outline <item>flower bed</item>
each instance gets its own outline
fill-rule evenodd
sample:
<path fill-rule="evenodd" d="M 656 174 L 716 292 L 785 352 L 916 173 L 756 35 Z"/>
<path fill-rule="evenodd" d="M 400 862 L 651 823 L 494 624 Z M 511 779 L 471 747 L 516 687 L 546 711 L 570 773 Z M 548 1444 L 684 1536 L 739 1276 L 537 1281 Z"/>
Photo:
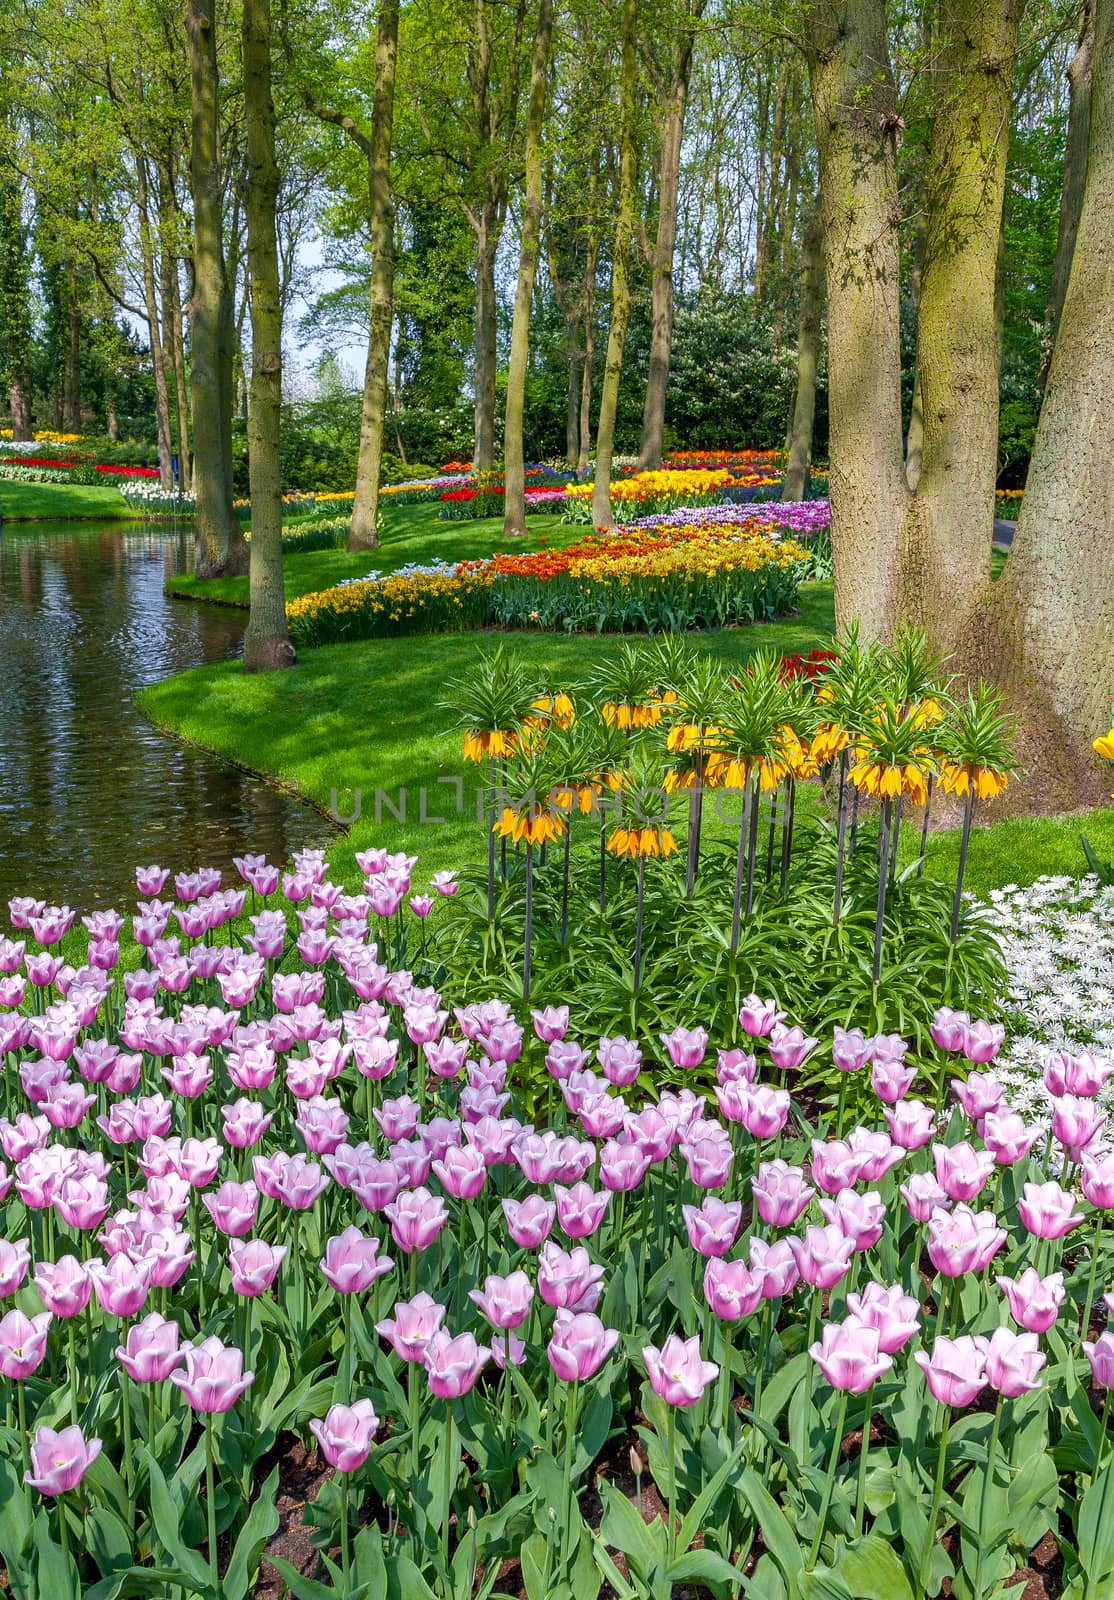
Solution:
<path fill-rule="evenodd" d="M 293 637 L 308 644 L 463 626 L 499 625 L 605 631 L 720 626 L 783 614 L 794 606 L 805 553 L 794 541 L 780 539 L 775 519 L 766 517 L 754 529 L 744 520 L 709 527 L 672 525 L 628 530 L 619 538 L 586 537 L 564 550 L 496 557 L 417 573 L 413 579 L 371 577 L 301 597 L 287 607 Z"/>
<path fill-rule="evenodd" d="M 711 1036 L 692 1014 L 667 1029 L 600 1038 L 574 1028 L 563 1001 L 530 1010 L 434 986 L 439 911 L 457 894 L 451 874 L 415 884 L 413 860 L 374 849 L 357 858 L 363 886 L 350 895 L 327 881 L 322 852 L 304 852 L 288 874 L 246 857 L 234 888 L 213 872 L 138 871 L 140 966 L 122 974 L 117 913 L 90 915 L 78 967 L 56 954 L 75 914 L 25 899 L 11 903 L 16 939 L 0 941 L 5 1104 L 0 1241 L 0 1373 L 8 1414 L 0 1435 L 0 1547 L 12 1600 L 185 1592 L 210 1600 L 246 1600 L 285 1505 L 299 1504 L 318 1559 L 310 1575 L 268 1553 L 297 1600 L 375 1592 L 386 1600 L 495 1593 L 499 1578 L 530 1596 L 667 1595 L 676 1587 L 775 1596 L 926 1600 L 942 1591 L 991 1600 L 1051 1534 L 1060 1546 L 1065 1594 L 1106 1595 L 1114 1565 L 1107 1518 L 1114 1335 L 1103 1326 L 1114 1171 L 1093 1089 L 1111 1068 L 1060 1060 L 1049 1141 L 1014 1113 L 993 1073 L 1003 1030 L 944 1007 L 917 1019 L 931 1039 L 922 1057 L 898 1033 L 847 1028 L 809 1038 L 773 998 L 740 990 L 729 1030 Z M 823 1054 L 847 1091 L 829 1112 L 798 1091 L 803 1065 Z M 306 1467 L 297 1483 L 281 1481 L 295 1450 Z"/>

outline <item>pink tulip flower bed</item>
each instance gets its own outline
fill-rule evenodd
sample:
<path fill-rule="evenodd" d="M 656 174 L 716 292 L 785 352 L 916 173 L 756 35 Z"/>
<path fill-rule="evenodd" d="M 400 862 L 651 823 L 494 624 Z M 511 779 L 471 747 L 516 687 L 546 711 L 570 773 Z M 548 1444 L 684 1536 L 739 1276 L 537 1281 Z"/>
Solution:
<path fill-rule="evenodd" d="M 127 922 L 142 959 L 120 970 L 121 914 L 87 915 L 79 968 L 75 913 L 23 899 L 10 903 L 13 937 L 0 937 L 0 1398 L 0 1556 L 13 1600 L 162 1595 L 238 1600 L 279 1577 L 299 1600 L 503 1596 L 540 1600 L 709 1594 L 775 1600 L 916 1600 L 941 1593 L 987 1600 L 1050 1539 L 1060 1543 L 1064 1594 L 1097 1600 L 1114 1585 L 1114 1463 L 1108 1425 L 1114 1378 L 1114 1333 L 1102 1331 L 1114 1165 L 1099 1093 L 1112 1066 L 1084 1055 L 1048 1058 L 1051 1127 L 1026 1126 L 992 1073 L 1003 1029 L 941 1007 L 931 1025 L 936 1062 L 913 1059 L 903 1038 L 840 1028 L 821 1045 L 761 996 L 746 997 L 732 1038 L 712 1041 L 693 1018 L 652 1039 L 577 1037 L 564 1004 L 528 1012 L 436 988 L 437 903 L 457 890 L 451 873 L 415 885 L 413 860 L 372 850 L 357 858 L 365 889 L 353 895 L 328 882 L 323 854 L 305 851 L 287 874 L 249 856 L 232 889 L 214 872 L 137 871 L 140 902 Z M 316 1554 L 294 1566 L 276 1548 L 283 1464 L 299 1448 L 317 1479 L 303 1519 Z M 796 1093 L 809 1063 L 825 1058 L 842 1074 L 835 1108 Z M 918 1075 L 944 1064 L 948 1094 L 918 1097 Z"/>

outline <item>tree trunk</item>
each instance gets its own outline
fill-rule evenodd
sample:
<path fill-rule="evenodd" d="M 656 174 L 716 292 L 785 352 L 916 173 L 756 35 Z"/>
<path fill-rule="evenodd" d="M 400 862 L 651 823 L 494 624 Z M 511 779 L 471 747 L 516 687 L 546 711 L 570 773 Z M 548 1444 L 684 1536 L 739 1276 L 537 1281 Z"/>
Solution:
<path fill-rule="evenodd" d="M 1006 571 L 996 584 L 985 583 L 966 630 L 964 664 L 1002 684 L 1017 721 L 1017 742 L 1027 775 L 1006 793 L 1009 808 L 1055 812 L 1103 802 L 1110 792 L 1109 773 L 1090 750 L 1091 740 L 1108 726 L 1114 682 L 1114 472 L 1109 442 L 1114 423 L 1114 318 L 1095 312 L 1114 303 L 1114 0 L 1096 0 L 1087 167 L 1071 268 L 1033 451 L 1026 494 Z"/>
<path fill-rule="evenodd" d="M 578 454 L 583 351 L 579 336 L 580 317 L 566 316 L 567 373 L 566 462 L 570 469 L 575 468 Z"/>
<path fill-rule="evenodd" d="M 525 474 L 523 431 L 531 309 L 540 246 L 543 199 L 542 135 L 554 15 L 554 0 L 540 0 L 532 56 L 531 77 L 525 134 L 525 188 L 519 266 L 514 308 L 507 385 L 504 430 L 505 513 L 504 534 L 510 538 L 526 535 Z"/>
<path fill-rule="evenodd" d="M 943 0 L 939 14 L 937 99 L 926 191 L 926 236 L 917 329 L 918 373 L 923 407 L 923 453 L 916 495 L 910 500 L 902 541 L 899 610 L 904 619 L 925 629 L 938 648 L 954 649 L 961 619 L 989 569 L 996 485 L 1001 341 L 997 290 L 1013 75 L 1023 0 Z"/>
<path fill-rule="evenodd" d="M 1045 387 L 1070 273 L 1086 174 L 1095 22 L 1093 0 L 1086 0 L 1078 46 L 1067 72 L 1069 87 L 1069 114 L 1057 242 L 1046 323 L 1046 354 L 1042 363 L 1039 379 L 1042 394 Z"/>
<path fill-rule="evenodd" d="M 160 314 L 156 290 L 153 242 L 149 211 L 146 163 L 142 155 L 136 152 L 136 196 L 144 291 L 144 301 L 152 361 L 156 406 L 157 448 L 161 489 L 169 493 L 173 487 L 172 452 L 169 399 L 162 348 Z"/>
<path fill-rule="evenodd" d="M 592 502 L 593 521 L 597 528 L 609 529 L 614 526 L 610 498 L 615 423 L 625 341 L 630 314 L 629 260 L 634 231 L 636 194 L 635 98 L 637 85 L 636 43 L 638 22 L 638 0 L 623 0 L 622 14 L 620 143 L 621 147 L 619 202 L 613 245 L 609 329 L 596 438 L 596 465 Z"/>
<path fill-rule="evenodd" d="M 809 15 L 808 60 L 815 114 L 827 287 L 832 538 L 837 622 L 841 627 L 857 617 L 865 637 L 886 637 L 896 621 L 898 591 L 896 553 L 906 497 L 902 439 L 896 145 L 898 123 L 894 82 L 889 63 L 884 7 L 875 0 L 819 0 Z"/>
<path fill-rule="evenodd" d="M 474 387 L 474 430 L 473 471 L 488 472 L 493 468 L 495 452 L 494 436 L 497 354 L 497 310 L 495 276 L 495 263 L 499 235 L 498 208 L 494 202 L 486 199 L 478 211 L 476 234 L 476 273 Z"/>
<path fill-rule="evenodd" d="M 250 553 L 250 614 L 244 642 L 244 671 L 251 672 L 291 666 L 295 659 L 286 624 L 282 551 L 282 484 L 279 457 L 282 380 L 280 279 L 275 226 L 278 174 L 275 153 L 275 117 L 271 80 L 271 0 L 243 0 L 242 23 L 245 134 L 247 169 L 245 193 L 252 318 L 252 367 L 248 430 L 252 525 Z"/>
<path fill-rule="evenodd" d="M 171 373 L 174 379 L 174 404 L 175 438 L 177 446 L 179 482 L 183 490 L 189 490 L 189 427 L 185 377 L 184 356 L 175 338 L 175 308 L 178 303 L 176 288 L 177 264 L 165 244 L 160 254 L 160 292 L 162 315 L 162 355 L 165 381 L 169 389 Z M 181 327 L 179 306 L 178 332 Z"/>
<path fill-rule="evenodd" d="M 107 434 L 110 441 L 114 443 L 119 441 L 120 435 L 115 390 L 113 386 L 106 396 L 106 420 Z"/>
<path fill-rule="evenodd" d="M 246 570 L 246 548 L 231 502 L 230 455 L 231 425 L 231 321 L 228 286 L 223 252 L 219 138 L 219 88 L 216 43 L 215 0 L 186 0 L 186 26 L 190 71 L 191 125 L 190 178 L 194 217 L 193 242 L 194 284 L 190 306 L 192 405 L 194 435 L 195 535 L 195 569 L 199 578 Z"/>
<path fill-rule="evenodd" d="M 923 396 L 918 349 L 914 359 L 913 389 L 911 399 L 909 423 L 906 440 L 906 476 L 908 487 L 914 491 L 918 488 L 922 468 L 924 432 Z M 922 200 L 916 225 L 910 283 L 914 317 L 919 319 L 925 245 L 924 205 Z"/>
<path fill-rule="evenodd" d="M 361 417 L 361 433 L 349 551 L 370 549 L 378 547 L 379 494 L 384 430 L 387 406 L 395 263 L 394 232 L 395 217 L 391 181 L 391 160 L 399 14 L 399 0 L 382 0 L 379 7 L 372 124 L 367 166 L 372 267 L 370 293 L 370 326 Z"/>
<path fill-rule="evenodd" d="M 599 251 L 599 239 L 594 234 L 588 241 L 584 278 L 583 304 L 584 308 L 584 332 L 580 403 L 579 442 L 577 457 L 577 473 L 582 477 L 586 475 L 589 463 L 591 440 L 591 407 L 593 372 L 595 353 L 595 306 L 596 274 Z"/>
<path fill-rule="evenodd" d="M 810 479 L 817 373 L 819 357 L 824 266 L 822 231 L 818 212 L 813 212 L 804 232 L 799 312 L 796 396 L 788 446 L 789 457 L 783 482 L 782 501 L 787 502 L 802 501 L 807 495 Z"/>
<path fill-rule="evenodd" d="M 64 367 L 62 420 L 65 430 L 77 433 L 81 431 L 80 357 L 81 351 L 81 310 L 78 298 L 76 268 L 72 262 L 66 267 L 66 334 Z"/>
<path fill-rule="evenodd" d="M 652 470 L 661 466 L 666 398 L 671 354 L 674 311 L 674 259 L 678 220 L 678 201 L 685 116 L 695 41 L 688 15 L 681 24 L 683 32 L 676 45 L 662 123 L 658 218 L 655 245 L 650 257 L 651 279 L 651 339 L 639 461 L 639 469 Z M 691 21 L 698 19 L 704 5 L 699 4 Z"/>
<path fill-rule="evenodd" d="M 0 178 L 0 374 L 7 389 L 14 442 L 31 440 L 31 369 L 32 335 L 29 284 L 29 256 L 22 215 L 21 188 L 17 181 L 5 175 Z"/>

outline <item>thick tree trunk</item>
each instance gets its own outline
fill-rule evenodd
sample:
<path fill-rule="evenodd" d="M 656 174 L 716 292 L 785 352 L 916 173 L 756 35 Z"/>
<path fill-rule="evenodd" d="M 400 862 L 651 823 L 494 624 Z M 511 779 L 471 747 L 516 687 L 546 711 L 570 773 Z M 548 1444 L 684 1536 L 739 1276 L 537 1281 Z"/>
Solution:
<path fill-rule="evenodd" d="M 474 362 L 474 429 L 473 470 L 487 472 L 494 466 L 497 350 L 497 307 L 495 277 L 495 263 L 500 231 L 497 204 L 486 199 L 477 214 L 476 243 L 476 292 L 474 326 L 475 347 Z"/>
<path fill-rule="evenodd" d="M 148 185 L 145 159 L 136 152 L 136 193 L 146 317 L 151 350 L 156 406 L 157 448 L 161 487 L 165 493 L 173 489 L 172 451 L 169 398 L 162 347 L 160 311 L 157 298 L 153 243 L 148 200 Z"/>
<path fill-rule="evenodd" d="M 27 244 L 22 214 L 21 186 L 14 176 L 0 175 L 0 375 L 7 389 L 14 442 L 31 440 L 31 367 L 32 335 Z"/>
<path fill-rule="evenodd" d="M 1095 312 L 1114 303 L 1114 0 L 1096 0 L 1087 168 L 1071 269 L 1030 467 L 1027 490 L 1006 571 L 996 584 L 986 584 L 968 619 L 964 664 L 998 680 L 1017 719 L 1019 752 L 1027 772 L 1006 794 L 1010 808 L 1052 812 L 1100 803 L 1109 795 L 1109 773 L 1090 750 L 1091 739 L 1108 727 L 1114 680 L 1114 464 L 1108 444 L 1114 424 L 1114 318 Z"/>
<path fill-rule="evenodd" d="M 803 251 L 801 273 L 796 395 L 789 437 L 787 465 L 783 481 L 782 501 L 790 503 L 804 499 L 809 488 L 813 438 L 817 373 L 819 361 L 824 264 L 822 231 L 818 212 L 814 212 L 807 223 L 802 243 Z"/>
<path fill-rule="evenodd" d="M 923 396 L 918 352 L 914 359 L 914 370 L 909 422 L 906 439 L 906 477 L 909 489 L 915 491 L 918 486 L 922 467 L 924 431 Z M 917 221 L 910 278 L 911 297 L 915 319 L 919 317 L 925 245 L 924 205 L 922 201 Z"/>
<path fill-rule="evenodd" d="M 523 434 L 530 323 L 534 286 L 540 247 L 543 200 L 542 136 L 554 15 L 554 0 L 540 0 L 532 56 L 531 77 L 525 134 L 525 188 L 519 263 L 508 370 L 504 430 L 505 536 L 525 536 L 526 529 L 524 441 Z"/>
<path fill-rule="evenodd" d="M 1013 72 L 1023 0 L 943 0 L 939 14 L 938 93 L 926 190 L 926 236 L 918 315 L 918 374 L 923 406 L 923 450 L 916 494 L 910 499 L 902 543 L 899 609 L 904 619 L 924 628 L 937 647 L 953 649 L 962 617 L 989 570 L 996 481 L 1001 340 L 997 289 Z"/>
<path fill-rule="evenodd" d="M 219 137 L 219 86 L 216 46 L 215 0 L 186 0 L 186 26 L 190 71 L 191 113 L 190 183 L 194 216 L 193 242 L 194 286 L 190 305 L 192 404 L 194 437 L 195 569 L 199 578 L 246 570 L 246 547 L 231 502 L 232 317 L 223 251 Z"/>
<path fill-rule="evenodd" d="M 244 671 L 251 672 L 291 666 L 295 659 L 286 624 L 282 551 L 282 486 L 279 456 L 282 380 L 280 279 L 275 226 L 278 172 L 275 156 L 275 117 L 271 81 L 271 0 L 243 0 L 242 37 L 247 178 L 245 193 L 252 318 L 252 370 L 248 430 L 252 525 L 250 553 L 250 609 L 244 644 Z"/>
<path fill-rule="evenodd" d="M 621 147 L 619 201 L 613 244 L 609 328 L 596 437 L 596 464 L 592 502 L 593 521 L 597 528 L 613 528 L 610 494 L 616 416 L 625 341 L 630 315 L 630 253 L 634 232 L 636 200 L 635 98 L 637 85 L 636 45 L 638 22 L 638 0 L 623 0 L 622 16 L 620 141 Z"/>
<path fill-rule="evenodd" d="M 884 7 L 875 0 L 818 0 L 809 15 L 808 59 L 816 123 L 827 290 L 832 536 L 837 622 L 842 626 L 857 617 L 866 637 L 884 637 L 892 630 L 898 613 L 897 550 L 906 497 L 900 392 L 899 287 L 896 146 L 898 122 L 894 81 L 889 64 Z"/>
<path fill-rule="evenodd" d="M 379 491 L 387 404 L 395 270 L 394 209 L 391 181 L 391 160 L 399 14 L 399 0 L 382 0 L 379 8 L 372 124 L 368 160 L 369 217 L 372 264 L 370 295 L 370 327 L 361 418 L 361 432 L 352 524 L 348 547 L 351 551 L 378 547 Z"/>
<path fill-rule="evenodd" d="M 1047 352 L 1042 363 L 1039 381 L 1042 393 L 1045 387 L 1070 273 L 1086 174 L 1090 115 L 1092 66 L 1095 28 L 1094 0 L 1086 0 L 1078 46 L 1067 72 L 1069 87 L 1069 114 L 1057 242 L 1046 323 Z"/>
<path fill-rule="evenodd" d="M 671 77 L 661 124 L 661 156 L 658 215 L 655 244 L 649 258 L 651 273 L 651 338 L 639 460 L 640 469 L 655 469 L 661 466 L 665 410 L 672 345 L 674 310 L 674 260 L 678 221 L 678 202 L 683 134 L 694 46 L 692 24 L 703 11 L 703 3 L 698 4 L 691 19 L 686 15 L 674 52 Z"/>

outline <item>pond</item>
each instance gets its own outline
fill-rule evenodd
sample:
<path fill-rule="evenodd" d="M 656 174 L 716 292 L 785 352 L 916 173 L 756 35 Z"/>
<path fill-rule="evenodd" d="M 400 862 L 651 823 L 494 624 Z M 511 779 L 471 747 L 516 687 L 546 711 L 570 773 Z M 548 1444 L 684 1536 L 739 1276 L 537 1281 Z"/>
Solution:
<path fill-rule="evenodd" d="M 166 577 L 182 569 L 189 553 L 186 533 L 162 524 L 70 523 L 6 524 L 0 531 L 0 913 L 11 895 L 25 894 L 86 910 L 114 905 L 123 911 L 135 901 L 134 865 L 156 861 L 181 871 L 209 863 L 233 873 L 232 856 L 251 851 L 282 861 L 296 848 L 325 839 L 330 827 L 318 813 L 225 762 L 179 744 L 155 730 L 134 703 L 140 689 L 172 673 L 239 654 L 244 623 L 242 611 L 169 600 L 162 589 Z"/>

